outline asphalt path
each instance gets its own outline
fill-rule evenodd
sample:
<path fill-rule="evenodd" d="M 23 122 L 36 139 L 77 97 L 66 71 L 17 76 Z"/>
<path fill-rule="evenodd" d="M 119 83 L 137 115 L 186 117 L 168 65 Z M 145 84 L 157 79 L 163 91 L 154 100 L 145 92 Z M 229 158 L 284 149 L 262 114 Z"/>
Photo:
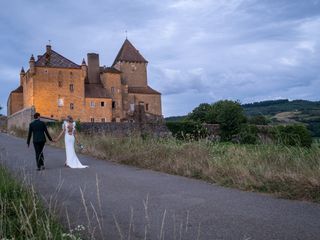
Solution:
<path fill-rule="evenodd" d="M 226 188 L 200 181 L 118 164 L 79 154 L 80 161 L 90 167 L 86 169 L 72 169 L 64 167 L 65 155 L 64 149 L 46 146 L 45 151 L 45 162 L 46 170 L 38 172 L 36 167 L 33 147 L 27 148 L 25 140 L 4 134 L 0 134 L 0 162 L 11 172 L 27 185 L 32 185 L 46 206 L 57 214 L 61 222 L 67 228 L 73 229 L 80 225 L 85 226 L 86 237 L 98 239 L 146 239 L 183 239 L 201 239 L 205 240 L 218 239 L 247 239 L 263 239 L 313 240 L 320 239 L 320 205 L 308 202 L 279 199 L 270 195 L 240 191 L 235 189 Z"/>

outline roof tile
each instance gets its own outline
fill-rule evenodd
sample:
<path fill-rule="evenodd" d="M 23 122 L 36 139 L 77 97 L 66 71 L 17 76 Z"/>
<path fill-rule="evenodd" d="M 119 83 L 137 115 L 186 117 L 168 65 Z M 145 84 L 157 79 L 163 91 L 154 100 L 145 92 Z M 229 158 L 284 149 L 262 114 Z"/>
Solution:
<path fill-rule="evenodd" d="M 80 68 L 80 66 L 75 63 L 64 57 L 58 53 L 52 50 L 51 49 L 50 53 L 45 53 L 41 56 L 39 58 L 35 63 L 36 66 L 39 67 L 49 67 L 68 68 Z"/>
<path fill-rule="evenodd" d="M 128 39 L 126 39 L 123 44 L 116 57 L 113 64 L 114 65 L 119 61 L 138 62 L 142 62 L 147 63 L 147 61 L 132 44 Z"/>
<path fill-rule="evenodd" d="M 148 86 L 146 87 L 128 87 L 128 93 L 139 94 L 154 94 L 161 95 L 161 93 L 160 93 Z"/>
<path fill-rule="evenodd" d="M 110 97 L 106 90 L 103 86 L 102 84 L 95 84 L 89 83 L 91 84 L 85 84 L 85 97 L 88 98 L 110 98 Z"/>
<path fill-rule="evenodd" d="M 20 85 L 20 86 L 11 92 L 12 93 L 23 93 L 23 86 Z"/>

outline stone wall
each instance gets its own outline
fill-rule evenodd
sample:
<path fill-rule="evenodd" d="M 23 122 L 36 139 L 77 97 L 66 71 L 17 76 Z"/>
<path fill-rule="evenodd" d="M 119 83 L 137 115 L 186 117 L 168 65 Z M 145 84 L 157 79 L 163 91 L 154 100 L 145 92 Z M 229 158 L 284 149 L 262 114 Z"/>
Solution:
<path fill-rule="evenodd" d="M 80 120 L 83 122 L 92 122 L 90 121 L 99 122 L 111 122 L 112 120 L 112 99 L 106 98 L 86 98 L 85 100 L 86 104 L 85 109 L 85 116 Z M 77 120 L 77 117 L 73 119 Z"/>
<path fill-rule="evenodd" d="M 218 124 L 203 124 L 203 126 L 207 129 L 209 136 L 219 136 L 220 132 L 220 125 Z"/>
<path fill-rule="evenodd" d="M 9 130 L 15 127 L 24 129 L 28 129 L 30 123 L 33 119 L 33 116 L 35 112 L 35 108 L 33 107 L 29 108 L 27 108 L 19 111 L 7 117 L 7 126 L 8 130 Z"/>
<path fill-rule="evenodd" d="M 24 88 L 24 92 L 28 93 L 28 91 L 32 91 L 32 104 L 42 116 L 43 116 L 60 120 L 66 118 L 66 116 L 71 115 L 75 119 L 82 119 L 85 114 L 84 81 L 84 76 L 81 69 L 63 68 L 56 68 L 36 67 L 36 73 L 32 76 L 33 80 L 32 89 L 28 88 Z M 24 107 L 30 107 L 29 105 Z"/>
<path fill-rule="evenodd" d="M 9 96 L 7 104 L 7 114 L 10 115 L 23 109 L 23 93 L 21 92 L 11 92 L 11 94 Z"/>
<path fill-rule="evenodd" d="M 116 65 L 121 72 L 121 78 L 124 84 L 128 85 L 130 87 L 143 87 L 147 86 L 147 64 L 145 63 L 131 62 L 121 62 Z"/>
<path fill-rule="evenodd" d="M 0 116 L 0 132 L 5 130 L 7 125 L 7 117 L 5 116 Z"/>
<path fill-rule="evenodd" d="M 136 134 L 139 135 L 150 135 L 156 137 L 164 137 L 172 135 L 167 128 L 165 124 L 150 123 L 144 123 L 144 124 L 133 122 L 124 122 L 120 123 L 116 122 L 106 123 L 100 123 L 97 122 L 93 123 L 80 123 L 80 131 L 85 133 L 92 134 L 109 134 L 117 136 L 128 136 Z"/>

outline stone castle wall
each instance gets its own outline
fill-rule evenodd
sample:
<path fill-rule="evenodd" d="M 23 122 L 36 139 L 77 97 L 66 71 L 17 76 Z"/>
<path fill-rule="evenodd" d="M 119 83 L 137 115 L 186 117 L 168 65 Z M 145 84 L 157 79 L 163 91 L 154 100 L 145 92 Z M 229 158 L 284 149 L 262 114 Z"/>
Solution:
<path fill-rule="evenodd" d="M 156 137 L 163 137 L 170 136 L 171 132 L 168 129 L 165 124 L 145 123 L 144 124 L 127 122 L 123 123 L 113 122 L 108 123 L 80 123 L 80 131 L 89 134 L 103 134 L 117 136 L 121 137 L 122 136 L 128 136 L 137 134 L 138 135 L 148 135 Z"/>
<path fill-rule="evenodd" d="M 74 119 L 81 119 L 85 115 L 84 110 L 85 103 L 84 98 L 84 78 L 81 69 L 54 68 L 36 67 L 36 73 L 33 77 L 33 104 L 41 115 L 49 118 L 60 119 L 64 119 L 68 115 L 72 115 Z M 57 104 L 60 98 L 62 105 Z M 32 89 L 26 89 L 26 93 Z M 73 109 L 71 108 L 70 104 L 73 104 Z M 72 83 L 73 88 L 69 87 Z"/>
<path fill-rule="evenodd" d="M 142 87 L 147 86 L 147 67 L 146 63 L 128 62 L 122 62 L 117 65 L 116 65 L 122 73 L 121 72 L 121 76 L 123 83 L 123 84 L 127 84 L 130 87 Z"/>
<path fill-rule="evenodd" d="M 7 104 L 7 114 L 9 115 L 13 113 L 17 112 L 23 109 L 23 93 L 13 92 L 10 95 L 10 97 Z"/>
<path fill-rule="evenodd" d="M 7 129 L 9 130 L 16 127 L 19 128 L 28 130 L 29 125 L 33 119 L 33 116 L 35 112 L 35 110 L 32 106 L 31 108 L 27 108 L 19 111 L 7 117 Z"/>

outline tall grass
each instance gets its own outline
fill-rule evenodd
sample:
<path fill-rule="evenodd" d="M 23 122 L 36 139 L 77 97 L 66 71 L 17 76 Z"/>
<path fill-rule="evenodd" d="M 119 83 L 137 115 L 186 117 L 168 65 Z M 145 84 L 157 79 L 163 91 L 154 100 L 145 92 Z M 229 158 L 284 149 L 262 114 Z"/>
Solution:
<path fill-rule="evenodd" d="M 216 143 L 204 140 L 198 141 L 190 141 L 186 142 L 177 140 L 173 138 L 165 139 L 157 139 L 151 138 L 143 139 L 137 136 L 118 138 L 110 136 L 103 136 L 99 135 L 91 136 L 80 135 L 80 140 L 85 147 L 84 152 L 102 159 L 106 159 L 116 162 L 188 177 L 201 179 L 224 186 L 239 188 L 243 190 L 256 191 L 276 194 L 278 196 L 291 199 L 310 200 L 316 202 L 320 202 L 320 149 L 317 145 L 310 148 L 292 147 L 271 144 L 269 145 L 243 145 L 227 143 Z"/>
<path fill-rule="evenodd" d="M 84 146 L 83 153 L 104 159 L 116 162 L 188 177 L 202 179 L 209 182 L 250 191 L 272 193 L 280 197 L 320 202 L 320 144 L 314 144 L 311 148 L 291 147 L 273 144 L 255 145 L 245 145 L 214 142 L 205 140 L 193 141 L 181 141 L 174 138 L 160 139 L 136 136 L 124 137 L 117 137 L 109 135 L 86 135 L 80 133 L 78 137 Z M 53 136 L 57 135 L 60 129 L 53 128 L 49 130 Z M 63 147 L 63 143 L 61 140 L 56 146 Z"/>
<path fill-rule="evenodd" d="M 40 203 L 38 198 L 32 189 L 26 189 L 19 183 L 2 167 L 0 167 L 0 239 L 71 239 L 64 236 L 64 232 L 61 226 L 56 221 L 54 217 L 48 213 Z"/>

